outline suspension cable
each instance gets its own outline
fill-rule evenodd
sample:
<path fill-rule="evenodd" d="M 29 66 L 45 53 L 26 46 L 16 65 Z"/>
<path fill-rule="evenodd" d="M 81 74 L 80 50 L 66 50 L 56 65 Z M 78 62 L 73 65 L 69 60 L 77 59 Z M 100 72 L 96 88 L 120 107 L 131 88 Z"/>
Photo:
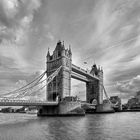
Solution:
<path fill-rule="evenodd" d="M 21 91 L 23 92 L 17 95 L 16 96 L 12 95 L 10 96 L 14 96 L 15 97 L 9 97 L 11 98 L 15 98 L 27 96 L 31 95 L 37 92 L 42 89 L 46 86 L 54 79 L 61 69 L 62 66 L 61 65 L 58 69 L 47 78 L 41 81 L 40 81 L 44 76 L 46 72 L 46 71 L 34 80 L 28 84 L 14 91 L 10 92 L 6 94 L 2 94 L 5 95 L 9 95 L 9 94 L 15 92 L 13 93 L 21 92 Z M 42 87 L 36 91 L 35 92 L 29 93 L 26 91 L 33 88 L 41 83 L 43 83 L 46 79 L 47 81 L 46 85 Z M 24 88 L 32 84 L 33 83 L 35 84 L 30 87 L 26 88 Z M 33 82 L 38 81 L 35 83 Z M 3 97 L 6 98 L 8 97 Z"/>
<path fill-rule="evenodd" d="M 39 89 L 34 92 L 30 93 L 28 96 L 32 95 L 32 94 L 36 93 L 46 87 L 48 85 L 45 85 L 43 86 Z"/>
<path fill-rule="evenodd" d="M 19 93 L 16 97 L 21 95 L 21 97 L 23 93 L 24 95 L 25 95 L 27 90 L 31 90 L 32 89 L 36 86 L 42 83 L 46 80 L 47 80 L 47 78 L 39 82 L 34 85 L 23 91 L 24 92 L 20 94 Z M 27 94 L 28 94 L 28 93 L 27 92 Z M 25 94 L 24 94 L 24 93 L 25 93 Z"/>
<path fill-rule="evenodd" d="M 40 76 L 36 78 L 32 81 L 26 85 L 20 88 L 10 92 L 6 93 L 0 96 L 4 96 L 12 93 L 18 92 L 22 89 L 23 89 L 28 86 L 35 82 L 37 80 L 45 75 L 46 71 L 44 72 L 40 75 Z"/>
<path fill-rule="evenodd" d="M 47 80 L 47 82 L 45 86 L 43 86 L 43 88 L 46 86 L 54 79 L 54 77 L 56 77 L 56 76 L 59 72 L 60 71 L 62 66 L 61 66 L 53 73 L 49 77 L 41 81 L 39 83 L 41 83 L 44 82 L 45 80 Z M 33 93 L 36 93 L 36 91 L 29 94 L 28 93 L 26 94 L 26 93 L 24 95 L 30 96 L 29 95 L 33 94 Z M 37 90 L 38 91 L 38 90 Z M 28 94 L 28 95 L 27 94 Z M 18 96 L 17 97 L 18 97 Z M 24 96 L 23 96 L 24 97 Z"/>
<path fill-rule="evenodd" d="M 103 87 L 104 92 L 106 97 L 110 104 L 112 104 L 106 91 L 104 85 L 102 85 Z"/>

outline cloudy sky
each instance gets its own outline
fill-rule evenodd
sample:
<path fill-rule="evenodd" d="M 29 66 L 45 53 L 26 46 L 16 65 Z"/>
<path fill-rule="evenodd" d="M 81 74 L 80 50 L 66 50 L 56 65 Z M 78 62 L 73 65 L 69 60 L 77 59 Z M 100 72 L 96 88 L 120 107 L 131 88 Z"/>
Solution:
<path fill-rule="evenodd" d="M 127 99 L 134 95 L 136 91 L 140 90 L 140 33 L 140 1 L 138 0 L 95 0 L 34 0 L 0 0 L 0 95 L 24 85 L 33 79 L 45 70 L 45 57 L 49 46 L 52 53 L 58 40 L 64 40 L 66 48 L 70 44 L 72 48 L 73 58 L 73 63 L 82 67 L 90 69 L 94 62 L 95 61 L 97 65 L 102 65 L 104 72 L 104 84 L 109 95 L 118 95 L 125 99 Z M 73 94 L 77 93 L 79 95 L 83 98 L 85 95 L 85 88 L 84 83 L 73 80 Z M 85 66 L 84 62 L 88 62 Z"/>

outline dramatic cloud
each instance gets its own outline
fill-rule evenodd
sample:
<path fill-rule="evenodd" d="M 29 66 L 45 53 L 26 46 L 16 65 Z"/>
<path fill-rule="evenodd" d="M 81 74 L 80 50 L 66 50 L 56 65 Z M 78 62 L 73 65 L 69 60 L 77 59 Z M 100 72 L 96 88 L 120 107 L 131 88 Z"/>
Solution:
<path fill-rule="evenodd" d="M 73 63 L 86 69 L 90 69 L 94 62 L 103 67 L 104 73 L 104 83 L 108 93 L 110 96 L 115 95 L 119 95 L 125 98 L 134 95 L 134 92 L 137 91 L 139 83 L 135 81 L 140 73 L 140 64 L 139 66 L 140 58 L 140 9 L 140 4 L 139 0 L 116 0 L 118 1 L 110 0 L 70 0 L 55 0 L 51 1 L 47 0 L 0 0 L 0 80 L 1 87 L 0 91 L 4 91 L 8 85 L 15 88 L 14 84 L 19 81 L 24 80 L 28 83 L 30 78 L 38 71 L 44 71 L 46 66 L 45 65 L 46 60 L 45 59 L 47 49 L 49 46 L 52 53 L 58 39 L 65 40 L 66 47 L 71 44 L 73 56 Z M 83 98 L 85 95 L 85 88 L 80 89 L 86 85 L 82 83 L 73 82 L 73 93 Z M 84 62 L 88 62 L 85 66 Z"/>
<path fill-rule="evenodd" d="M 37 10 L 40 6 L 41 5 L 40 1 L 36 0 L 27 1 L 25 0 L 6 0 L 1 0 L 0 3 L 0 19 L 1 31 L 0 36 L 1 40 L 5 39 L 9 41 L 15 41 L 15 40 L 20 42 L 21 36 L 23 37 L 21 38 L 25 38 L 27 34 L 26 33 L 28 29 L 29 31 L 30 23 L 32 22 L 34 15 L 35 10 Z"/>
<path fill-rule="evenodd" d="M 137 76 L 133 78 L 129 81 L 123 82 L 118 82 L 116 86 L 116 89 L 122 93 L 124 93 L 124 95 L 128 93 L 131 93 L 131 95 L 135 95 L 138 90 L 139 92 L 140 88 L 140 75 L 137 75 Z"/>

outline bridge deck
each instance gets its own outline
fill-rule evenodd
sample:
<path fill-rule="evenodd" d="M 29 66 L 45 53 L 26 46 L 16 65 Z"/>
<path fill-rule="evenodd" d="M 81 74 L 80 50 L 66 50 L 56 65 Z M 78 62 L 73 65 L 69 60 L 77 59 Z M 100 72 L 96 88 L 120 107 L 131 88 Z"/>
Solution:
<path fill-rule="evenodd" d="M 99 80 L 99 79 L 95 74 L 94 76 L 89 73 L 85 70 L 73 64 L 72 65 L 72 71 L 76 73 L 80 74 L 87 77 L 91 79 L 94 79 Z M 83 82 L 85 80 L 83 77 Z M 74 76 L 74 78 L 75 78 L 75 77 Z M 79 80 L 80 80 L 80 79 L 79 78 Z"/>
<path fill-rule="evenodd" d="M 0 106 L 54 106 L 58 105 L 58 102 L 54 102 L 42 101 L 36 101 L 22 100 L 0 100 Z"/>

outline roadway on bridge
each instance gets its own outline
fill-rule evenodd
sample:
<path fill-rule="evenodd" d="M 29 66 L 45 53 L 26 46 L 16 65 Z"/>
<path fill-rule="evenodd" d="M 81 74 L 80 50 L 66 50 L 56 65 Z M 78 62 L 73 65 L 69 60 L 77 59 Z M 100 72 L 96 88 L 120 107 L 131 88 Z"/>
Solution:
<path fill-rule="evenodd" d="M 54 102 L 42 101 L 38 101 L 24 100 L 7 100 L 3 99 L 1 100 L 0 101 L 0 106 L 57 106 L 58 104 L 58 102 Z"/>

